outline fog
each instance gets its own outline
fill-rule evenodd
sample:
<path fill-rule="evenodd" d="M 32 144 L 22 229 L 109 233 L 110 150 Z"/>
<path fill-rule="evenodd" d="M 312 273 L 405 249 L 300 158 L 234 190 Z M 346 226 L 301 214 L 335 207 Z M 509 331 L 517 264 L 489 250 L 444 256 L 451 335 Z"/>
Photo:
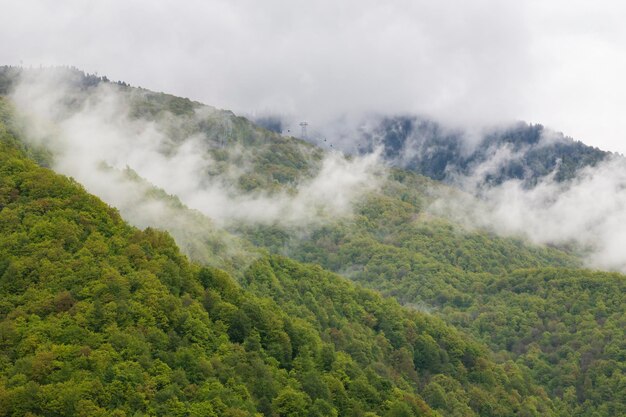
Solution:
<path fill-rule="evenodd" d="M 401 168 L 416 162 L 421 163 L 434 153 L 449 158 L 446 162 L 444 179 L 453 188 L 437 187 L 432 191 L 437 197 L 427 209 L 434 215 L 447 217 L 471 230 L 485 229 L 502 236 L 523 238 L 540 245 L 550 245 L 568 249 L 580 254 L 588 267 L 626 272 L 626 158 L 618 154 L 606 154 L 605 159 L 594 166 L 588 166 L 574 173 L 574 178 L 565 180 L 569 175 L 557 176 L 562 161 L 558 161 L 552 172 L 544 175 L 542 166 L 532 168 L 532 163 L 522 163 L 530 152 L 540 156 L 543 148 L 548 156 L 556 152 L 551 145 L 574 143 L 560 133 L 544 128 L 537 142 L 487 143 L 481 141 L 488 135 L 508 127 L 497 126 L 481 131 L 454 130 L 438 125 L 438 131 L 419 131 L 412 126 L 413 130 L 386 161 Z M 314 139 L 320 146 L 331 146 L 358 153 L 381 140 L 375 134 L 380 125 L 380 117 L 373 115 L 368 118 L 355 120 L 345 119 L 331 125 Z M 459 140 L 461 152 L 472 152 L 480 145 L 485 158 L 474 161 L 466 167 L 453 159 L 457 156 L 448 154 L 447 141 L 439 149 L 436 142 L 428 143 L 430 136 L 444 138 L 454 144 Z M 523 166 L 526 171 L 523 178 L 511 180 L 501 174 L 512 166 Z"/>
<path fill-rule="evenodd" d="M 506 147 L 494 149 L 491 159 L 476 167 L 471 175 L 456 178 L 456 185 L 466 192 L 443 192 L 428 209 L 433 212 L 448 217 L 470 229 L 483 228 L 504 236 L 523 237 L 535 243 L 566 247 L 582 255 L 588 267 L 626 272 L 626 160 L 622 157 L 614 155 L 596 166 L 583 168 L 573 180 L 562 182 L 556 181 L 554 173 L 541 179 L 537 185 L 531 188 L 522 180 L 510 180 L 496 186 L 486 185 L 484 179 L 491 173 L 497 172 L 499 167 L 519 157 L 519 153 L 513 152 Z"/>
<path fill-rule="evenodd" d="M 217 234 L 216 229 L 235 225 L 277 224 L 292 228 L 310 228 L 351 215 L 355 203 L 368 193 L 384 185 L 386 170 L 377 152 L 358 157 L 347 158 L 333 150 L 326 152 L 315 173 L 281 191 L 244 191 L 234 186 L 238 177 L 250 170 L 244 149 L 231 148 L 242 155 L 238 164 L 219 165 L 211 158 L 206 138 L 200 134 L 193 134 L 174 144 L 165 127 L 172 123 L 183 123 L 170 114 L 163 117 L 168 120 L 148 120 L 131 116 L 128 92 L 113 84 L 103 83 L 86 93 L 73 87 L 63 71 L 27 72 L 11 98 L 22 118 L 26 136 L 32 145 L 48 147 L 54 154 L 53 169 L 73 177 L 89 190 L 120 210 L 123 217 L 138 227 L 152 226 L 170 230 L 185 251 L 200 259 L 209 259 L 211 254 L 206 245 L 222 245 L 227 257 L 243 256 L 247 249 L 227 236 Z M 491 157 L 474 168 L 470 175 L 459 175 L 451 180 L 462 192 L 445 192 L 427 208 L 436 215 L 449 217 L 470 229 L 483 228 L 504 236 L 518 236 L 539 244 L 566 246 L 582 253 L 589 267 L 626 271 L 626 163 L 623 157 L 614 156 L 596 166 L 583 169 L 573 181 L 557 182 L 552 174 L 544 177 L 532 189 L 522 180 L 511 180 L 495 186 L 485 184 L 485 178 L 522 155 L 524 150 L 503 147 L 490 149 Z M 229 115 L 209 107 L 199 107 L 193 118 L 224 117 L 217 123 L 230 124 Z M 537 147 L 560 139 L 547 130 Z M 179 200 L 192 210 L 181 212 Z M 155 187 L 167 194 L 154 193 Z"/>
<path fill-rule="evenodd" d="M 622 81 L 626 66 L 625 4 L 609 0 L 589 2 L 572 0 L 505 2 L 494 0 L 460 1 L 401 0 L 390 2 L 367 0 L 334 1 L 220 0 L 177 2 L 170 0 L 105 1 L 86 3 L 74 0 L 5 0 L 0 15 L 0 34 L 4 47 L 0 49 L 0 64 L 47 65 L 71 65 L 157 91 L 166 91 L 244 114 L 279 114 L 310 122 L 311 129 L 323 126 L 338 116 L 361 115 L 368 112 L 420 114 L 463 127 L 521 120 L 543 124 L 589 144 L 625 153 L 626 120 L 622 115 L 626 86 Z"/>
<path fill-rule="evenodd" d="M 219 228 L 235 224 L 279 224 L 292 227 L 306 227 L 351 214 L 353 204 L 365 193 L 378 188 L 385 175 L 376 154 L 348 159 L 338 152 L 328 152 L 317 164 L 318 171 L 281 191 L 243 191 L 235 186 L 237 178 L 248 170 L 245 157 L 239 161 L 239 165 L 231 164 L 222 171 L 210 155 L 208 139 L 201 134 L 193 134 L 174 143 L 164 127 L 179 123 L 172 114 L 163 115 L 164 121 L 131 117 L 130 94 L 141 94 L 138 90 L 125 91 L 114 84 L 104 83 L 85 91 L 75 87 L 69 71 L 26 71 L 12 94 L 11 99 L 22 118 L 26 139 L 35 146 L 43 146 L 53 152 L 53 167 L 57 172 L 73 177 L 89 191 L 120 210 L 123 217 L 139 227 L 156 226 L 167 230 L 184 228 L 175 213 L 176 197 L 188 207 L 204 214 Z M 199 107 L 193 118 L 213 117 L 213 123 L 228 124 L 230 115 L 208 107 Z M 154 198 L 154 186 L 175 197 Z M 311 150 L 305 145 L 301 145 L 304 155 Z M 238 151 L 237 145 L 233 145 L 233 153 Z"/>

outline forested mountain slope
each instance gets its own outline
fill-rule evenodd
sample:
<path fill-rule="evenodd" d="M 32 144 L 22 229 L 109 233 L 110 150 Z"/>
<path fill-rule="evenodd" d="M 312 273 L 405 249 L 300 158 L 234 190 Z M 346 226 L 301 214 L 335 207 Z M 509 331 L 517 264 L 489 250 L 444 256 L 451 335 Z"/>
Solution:
<path fill-rule="evenodd" d="M 142 122 L 140 128 L 149 125 L 157 132 L 163 135 L 165 139 L 158 150 L 164 154 L 173 153 L 190 138 L 201 138 L 202 150 L 214 162 L 210 169 L 204 173 L 207 177 L 248 192 L 260 188 L 270 191 L 289 186 L 301 179 L 315 174 L 319 170 L 323 151 L 307 142 L 291 137 L 287 137 L 259 127 L 246 119 L 235 114 L 183 98 L 133 87 L 121 82 L 113 83 L 106 78 L 87 74 L 76 69 L 64 68 L 25 69 L 14 67 L 0 66 L 0 95 L 8 95 L 21 85 L 37 84 L 44 91 L 39 93 L 53 97 L 62 94 L 56 101 L 50 103 L 57 107 L 47 115 L 55 122 L 87 108 L 102 105 L 103 110 L 111 110 L 105 106 L 110 94 L 121 100 L 120 109 L 115 108 L 112 112 L 119 116 L 126 112 L 130 120 Z M 15 123 L 25 131 L 28 127 Z M 21 123 L 32 123 L 32 119 Z"/>
<path fill-rule="evenodd" d="M 626 277 L 620 274 L 582 270 L 576 258 L 558 250 L 533 246 L 520 240 L 504 239 L 483 231 L 469 231 L 445 221 L 434 219 L 419 203 L 419 178 L 403 171 L 395 174 L 398 189 L 386 188 L 386 195 L 373 196 L 362 204 L 356 219 L 327 225 L 302 236 L 296 231 L 277 226 L 248 228 L 242 232 L 257 244 L 306 262 L 313 262 L 340 273 L 366 287 L 379 290 L 417 309 L 429 311 L 480 338 L 504 359 L 510 359 L 529 369 L 532 375 L 554 396 L 566 402 L 570 415 L 580 416 L 595 415 L 610 416 L 626 414 L 626 375 Z"/>
<path fill-rule="evenodd" d="M 407 169 L 436 180 L 457 183 L 467 176 L 479 176 L 476 180 L 482 185 L 497 185 L 510 180 L 522 180 L 528 188 L 534 186 L 552 174 L 557 181 L 571 180 L 583 168 L 592 167 L 609 158 L 612 154 L 590 146 L 539 125 L 520 122 L 507 126 L 486 128 L 476 132 L 450 127 L 432 120 L 416 116 L 372 116 L 354 127 L 331 127 L 330 132 L 311 136 L 310 140 L 323 146 L 330 142 L 336 148 L 351 153 L 369 153 L 380 146 L 383 158 L 393 166 Z"/>
<path fill-rule="evenodd" d="M 289 415 L 289 407 L 279 397 L 312 415 L 365 415 L 417 415 L 437 412 L 443 415 L 522 415 L 613 416 L 625 413 L 624 275 L 583 270 L 575 250 L 534 245 L 520 239 L 500 237 L 491 231 L 457 225 L 432 208 L 431 203 L 455 191 L 407 170 L 395 169 L 368 178 L 376 187 L 358 187 L 348 211 L 336 216 L 320 205 L 313 222 L 303 216 L 286 221 L 280 216 L 264 219 L 240 217 L 218 225 L 143 179 L 129 166 L 119 174 L 142 187 L 113 188 L 118 194 L 139 190 L 142 198 L 129 201 L 120 210 L 137 225 L 169 229 L 187 254 L 214 270 L 188 264 L 165 234 L 150 229 L 143 233 L 122 224 L 117 214 L 95 200 L 90 216 L 114 223 L 122 232 L 100 231 L 107 249 L 95 254 L 121 280 L 125 303 L 111 305 L 112 323 L 131 338 L 143 336 L 150 347 L 125 352 L 153 351 L 179 379 L 164 385 L 150 382 L 153 357 L 138 360 L 142 376 L 125 382 L 145 394 L 143 402 L 123 398 L 113 405 L 109 388 L 117 381 L 106 375 L 88 374 L 107 393 L 91 402 L 108 411 L 174 414 L 168 400 L 185 416 L 217 386 L 220 393 L 203 405 L 219 415 L 258 411 L 270 415 Z M 294 196 L 323 170 L 327 153 L 304 142 L 261 129 L 243 118 L 177 97 L 131 88 L 123 84 L 113 85 L 130 109 L 131 131 L 149 120 L 160 146 L 154 156 L 173 155 L 194 140 L 202 145 L 193 149 L 212 161 L 196 178 L 203 185 L 220 184 L 232 197 L 227 208 L 231 212 L 252 201 L 259 212 L 273 208 L 270 203 Z M 64 215 L 77 216 L 67 208 L 45 227 L 31 227 L 50 214 L 38 198 L 16 200 L 14 172 L 7 170 L 6 207 L 29 214 L 9 218 L 8 255 L 29 266 L 36 263 L 21 256 L 51 258 L 44 266 L 58 272 L 83 265 L 76 257 L 94 232 L 79 218 L 66 224 Z M 82 309 L 115 301 L 110 293 L 81 295 L 79 287 L 97 284 L 42 281 L 42 300 L 34 290 L 7 300 L 6 321 L 22 308 L 44 320 L 74 320 L 73 310 L 38 313 L 43 298 L 53 301 L 63 286 Z M 6 359 L 5 400 L 17 405 L 14 388 L 50 384 L 48 379 L 37 380 L 26 371 L 37 350 L 14 350 L 22 341 L 8 323 L 12 356 Z M 213 338 L 202 339 L 193 354 L 210 364 L 197 381 L 177 357 L 178 349 L 196 346 L 183 330 L 172 327 L 191 308 Z M 135 282 L 149 272 L 161 298 L 176 305 L 140 322 L 128 318 L 130 301 L 143 308 L 144 299 L 135 294 Z M 74 96 L 59 107 L 71 112 L 92 106 L 90 93 L 109 81 L 74 72 Z M 50 143 L 27 141 L 16 144 L 44 165 L 58 157 Z M 77 229 L 79 239 L 73 244 L 61 243 L 63 257 L 56 259 L 47 242 L 61 237 L 63 231 Z M 109 341 L 110 327 L 87 327 L 96 341 L 119 353 L 128 348 Z M 7 109 L 8 131 L 25 139 L 28 132 L 27 120 Z M 7 146 L 7 152 L 38 175 L 67 181 L 24 161 L 23 156 Z M 346 190 L 315 195 L 297 208 L 307 209 L 318 200 L 341 199 Z M 155 204 L 171 207 L 145 224 L 142 210 Z M 160 345 L 141 332 L 153 323 L 158 324 Z M 338 177 L 334 172 L 315 187 L 332 189 Z M 411 311 L 375 294 L 372 289 L 395 297 Z M 369 290 L 360 289 L 322 268 L 344 275 Z M 48 179 L 25 183 L 44 192 Z M 584 152 L 577 161 L 595 162 L 597 154 Z M 40 266 L 19 270 L 38 278 Z M 116 170 L 106 165 L 96 171 L 100 176 Z M 88 278 L 100 283 L 101 268 Z M 79 315 L 78 327 L 91 323 Z M 19 248 L 34 241 L 29 253 Z M 322 266 L 304 265 L 282 256 Z M 486 346 L 470 341 L 469 332 Z M 75 183 L 73 192 L 86 195 Z M 83 346 L 78 335 L 71 343 Z M 29 365 L 20 369 L 22 356 Z M 157 394 L 167 386 L 170 394 Z M 227 269 L 234 279 L 218 270 Z M 131 134 L 123 140 L 139 140 Z"/>
<path fill-rule="evenodd" d="M 0 415 L 85 415 L 242 416 L 259 414 L 279 416 L 553 415 L 560 410 L 528 377 L 526 371 L 511 362 L 496 366 L 486 349 L 431 315 L 404 309 L 394 301 L 357 287 L 331 272 L 276 256 L 260 258 L 245 271 L 241 286 L 223 271 L 191 264 L 178 250 L 169 235 L 152 229 L 141 231 L 125 224 L 116 211 L 85 192 L 78 183 L 28 161 L 4 125 L 0 125 L 0 367 Z"/>

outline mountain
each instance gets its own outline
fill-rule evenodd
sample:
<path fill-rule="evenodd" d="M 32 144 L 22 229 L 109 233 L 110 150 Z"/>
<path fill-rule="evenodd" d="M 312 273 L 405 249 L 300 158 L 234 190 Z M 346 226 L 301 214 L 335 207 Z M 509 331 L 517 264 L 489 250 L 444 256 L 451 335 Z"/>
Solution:
<path fill-rule="evenodd" d="M 624 274 L 584 270 L 578 247 L 544 246 L 451 220 L 433 202 L 454 198 L 460 191 L 406 169 L 364 165 L 358 155 L 345 158 L 297 139 L 266 130 L 234 114 L 177 97 L 144 90 L 70 71 L 71 86 L 55 104 L 53 113 L 33 113 L 12 94 L 2 105 L 5 137 L 2 204 L 4 281 L 3 334 L 2 403 L 17 415 L 31 413 L 63 415 L 51 401 L 85 375 L 94 387 L 80 407 L 100 412 L 197 415 L 244 415 L 256 412 L 272 415 L 511 415 L 613 416 L 625 414 Z M 103 141 L 102 131 L 122 138 L 111 143 L 143 158 L 123 159 L 137 165 L 116 166 L 116 155 L 100 147 L 103 164 L 91 166 L 88 175 L 63 163 L 88 154 L 73 151 L 92 135 Z M 119 208 L 120 215 L 146 231 L 125 225 L 117 213 L 89 195 L 74 182 L 35 165 L 28 157 L 86 182 L 85 186 Z M 62 347 L 87 345 L 105 359 L 103 367 L 80 365 L 80 354 L 59 357 Z M 28 334 L 42 335 L 50 359 L 42 378 L 31 371 L 39 359 Z M 580 154 L 566 143 L 576 166 L 566 177 L 598 156 L 583 146 Z M 85 312 L 102 308 L 108 320 L 98 328 L 84 318 Z M 534 146 L 538 158 L 539 142 L 520 132 L 519 150 Z M 53 307 L 62 290 L 71 293 L 70 309 Z M 108 247 L 89 256 L 93 227 L 100 233 L 92 238 Z M 154 229 L 169 230 L 193 263 L 183 257 L 169 236 Z M 147 154 L 167 176 L 156 175 L 144 161 Z M 36 105 L 58 89 L 35 90 Z M 205 161 L 188 176 L 179 171 L 197 160 Z M 173 187 L 167 177 L 177 175 L 185 187 Z M 151 369 L 164 363 L 165 382 Z M 340 184 L 349 173 L 364 180 Z M 75 231 L 76 240 L 63 241 L 64 231 Z M 18 79 L 11 74 L 8 91 L 16 88 Z M 152 303 L 143 293 L 157 287 Z M 138 392 L 142 400 L 115 393 Z M 77 398 L 65 410 L 76 410 Z M 226 213 L 211 207 L 226 205 Z M 73 329 L 69 336 L 57 327 Z M 24 401 L 31 409 L 17 409 Z M 67 358 L 68 366 L 54 364 Z M 70 205 L 88 199 L 88 205 Z M 110 364 L 116 373 L 103 371 Z"/>
<path fill-rule="evenodd" d="M 337 126 L 321 127 L 306 139 L 322 148 L 332 146 L 349 154 L 368 154 L 380 147 L 383 159 L 395 167 L 407 169 L 438 181 L 458 183 L 459 178 L 479 175 L 478 182 L 488 185 L 497 185 L 509 180 L 522 180 L 529 188 L 551 175 L 557 181 L 572 180 L 584 167 L 594 167 L 614 154 L 587 145 L 537 124 L 517 123 L 500 127 L 485 128 L 477 132 L 448 127 L 433 120 L 412 115 L 382 116 L 373 115 L 354 125 L 341 123 Z M 257 129 L 245 119 L 226 111 L 213 110 L 213 117 L 201 122 L 192 120 L 193 111 L 208 107 L 195 102 L 165 94 L 156 94 L 145 90 L 129 89 L 125 82 L 116 82 L 135 97 L 135 116 L 157 121 L 164 111 L 184 119 L 184 131 L 176 131 L 181 127 L 167 126 L 172 137 L 180 139 L 194 133 L 203 133 L 215 148 L 229 149 L 234 141 L 251 146 L 270 143 L 269 147 L 262 149 L 249 174 L 254 178 L 240 179 L 244 187 L 254 188 L 257 180 L 252 172 L 268 172 L 272 174 L 271 180 L 283 183 L 297 180 L 299 173 L 309 168 L 307 162 L 297 155 L 292 145 L 299 142 L 294 138 L 282 136 L 288 123 L 279 116 L 258 117 L 253 121 L 264 129 Z M 48 73 L 50 69 L 25 69 L 0 66 L 0 94 L 6 94 L 12 90 L 23 72 L 30 74 L 39 72 Z M 110 81 L 105 77 L 99 77 L 78 71 L 61 68 L 56 70 L 65 75 L 69 74 L 75 89 L 84 91 Z M 270 161 L 286 162 L 287 158 L 293 159 L 289 165 L 272 166 Z M 319 148 L 311 148 L 313 158 L 320 158 Z M 217 150 L 213 150 L 218 157 L 225 157 Z M 288 153 L 286 159 L 280 153 Z M 279 157 L 269 156 L 278 153 Z"/>
<path fill-rule="evenodd" d="M 508 415 L 520 412 L 551 415 L 556 407 L 516 364 L 495 365 L 484 347 L 435 318 L 400 306 L 397 302 L 351 284 L 343 278 L 317 267 L 270 255 L 258 259 L 244 272 L 240 285 L 224 271 L 192 264 L 181 254 L 168 234 L 151 229 L 141 231 L 124 223 L 117 212 L 86 192 L 76 181 L 60 176 L 28 160 L 5 125 L 0 125 L 0 196 L 0 291 L 2 301 L 0 308 L 0 415 L 124 415 L 241 416 L 258 414 L 283 416 L 382 415 L 386 416 L 471 415 Z"/>
<path fill-rule="evenodd" d="M 368 154 L 380 147 L 383 159 L 392 166 L 407 169 L 436 180 L 457 184 L 467 177 L 474 177 L 478 185 L 496 186 L 508 180 L 522 180 L 528 188 L 552 175 L 558 181 L 572 180 L 582 168 L 595 166 L 610 157 L 611 153 L 584 144 L 542 126 L 520 122 L 500 127 L 485 128 L 477 131 L 452 128 L 430 119 L 411 115 L 383 116 L 372 115 L 357 123 L 322 126 L 307 139 L 321 146 L 329 146 L 353 154 Z M 281 126 L 272 118 L 273 126 Z M 258 121 L 264 125 L 269 118 Z"/>

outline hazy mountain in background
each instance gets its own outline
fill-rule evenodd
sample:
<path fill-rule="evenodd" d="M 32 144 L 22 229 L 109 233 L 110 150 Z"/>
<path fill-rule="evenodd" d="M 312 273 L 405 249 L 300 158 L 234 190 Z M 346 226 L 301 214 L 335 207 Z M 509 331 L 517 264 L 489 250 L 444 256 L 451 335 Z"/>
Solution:
<path fill-rule="evenodd" d="M 331 147 L 353 154 L 371 153 L 381 147 L 383 158 L 393 166 L 408 169 L 436 180 L 457 184 L 462 183 L 464 177 L 472 177 L 482 185 L 498 185 L 509 180 L 522 180 L 526 187 L 531 187 L 547 176 L 552 176 L 558 181 L 572 180 L 581 169 L 594 166 L 610 157 L 611 153 L 592 147 L 544 127 L 520 122 L 506 126 L 480 129 L 475 131 L 448 127 L 444 124 L 429 119 L 416 116 L 392 116 L 384 117 L 373 115 L 357 123 L 342 125 L 341 121 L 331 126 L 319 126 L 307 137 L 310 141 L 324 147 Z M 273 126 L 282 126 L 273 118 L 266 118 L 258 121 L 265 127 L 267 120 L 273 120 Z"/>

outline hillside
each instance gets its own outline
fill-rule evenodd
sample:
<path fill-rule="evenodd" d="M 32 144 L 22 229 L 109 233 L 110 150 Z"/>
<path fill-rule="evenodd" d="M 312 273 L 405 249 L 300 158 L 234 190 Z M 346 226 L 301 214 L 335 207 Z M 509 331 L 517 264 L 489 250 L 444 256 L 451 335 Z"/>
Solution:
<path fill-rule="evenodd" d="M 132 88 L 122 82 L 112 83 L 105 77 L 97 77 L 75 69 L 63 68 L 25 69 L 0 65 L 0 95 L 9 95 L 22 84 L 27 86 L 27 94 L 33 94 L 33 98 L 56 100 L 48 104 L 58 107 L 46 115 L 48 127 L 86 109 L 94 108 L 98 110 L 125 113 L 130 120 L 140 121 L 144 126 L 149 124 L 165 138 L 159 151 L 163 153 L 173 153 L 189 139 L 197 136 L 202 138 L 202 150 L 214 163 L 205 175 L 227 185 L 248 192 L 260 189 L 275 191 L 281 187 L 289 187 L 301 179 L 315 174 L 319 169 L 323 154 L 322 150 L 303 141 L 260 128 L 244 118 L 225 110 L 221 110 L 186 99 L 163 93 L 157 93 L 140 88 Z M 20 134 L 24 136 L 32 119 L 14 123 Z M 116 99 L 113 110 L 107 101 L 110 97 Z"/>
<path fill-rule="evenodd" d="M 464 177 L 472 177 L 480 185 L 494 186 L 510 180 L 522 180 L 527 187 L 532 187 L 552 174 L 557 181 L 572 180 L 581 169 L 594 166 L 610 157 L 611 153 L 592 147 L 539 125 L 520 122 L 506 126 L 486 128 L 476 132 L 453 128 L 429 119 L 416 116 L 372 116 L 353 127 L 345 126 L 319 127 L 320 133 L 311 136 L 311 141 L 322 146 L 332 142 L 333 147 L 355 154 L 369 153 L 381 147 L 383 159 L 393 166 L 410 170 L 433 179 L 462 185 Z"/>
<path fill-rule="evenodd" d="M 182 315 L 191 307 L 213 337 L 193 353 L 212 364 L 199 381 L 194 380 L 174 357 L 181 344 L 188 348 L 196 343 L 175 328 L 159 327 L 167 336 L 158 347 L 160 358 L 175 374 L 178 365 L 187 379 L 177 379 L 173 389 L 182 415 L 190 413 L 207 392 L 194 391 L 217 380 L 226 397 L 218 396 L 234 416 L 240 410 L 278 415 L 280 392 L 314 415 L 361 415 L 369 411 L 384 415 L 458 415 L 519 415 L 608 416 L 624 414 L 625 322 L 624 275 L 584 270 L 576 248 L 548 247 L 449 220 L 431 203 L 459 192 L 405 169 L 359 171 L 359 157 L 345 159 L 299 140 L 271 132 L 233 114 L 186 100 L 72 72 L 70 101 L 55 102 L 62 111 L 49 117 L 43 141 L 28 127 L 41 121 L 23 114 L 25 108 L 1 102 L 8 140 L 22 151 L 4 148 L 31 172 L 49 179 L 26 182 L 45 195 L 50 185 L 68 181 L 25 161 L 24 155 L 74 176 L 61 161 L 87 155 L 61 149 L 79 145 L 85 131 L 101 139 L 100 130 L 109 128 L 122 139 L 112 145 L 137 142 L 129 151 L 146 150 L 159 168 L 175 176 L 191 159 L 177 160 L 186 148 L 207 164 L 182 179 L 187 188 L 167 188 L 147 165 L 110 166 L 105 147 L 101 148 L 104 162 L 79 179 L 90 181 L 86 187 L 120 209 L 121 216 L 140 228 L 151 227 L 143 233 L 123 224 L 118 214 L 94 199 L 91 216 L 119 227 L 119 245 L 111 228 L 104 233 L 109 248 L 100 255 L 125 283 L 129 302 L 145 303 L 132 292 L 135 273 L 156 275 L 151 284 L 163 289 L 158 295 L 178 306 L 146 320 L 150 324 Z M 6 242 L 10 256 L 31 266 L 38 249 L 60 263 L 46 266 L 58 272 L 92 263 L 93 259 L 75 260 L 95 225 L 73 219 L 72 209 L 63 211 L 46 227 L 32 229 L 37 218 L 48 215 L 38 198 L 6 201 L 0 214 L 22 209 L 32 215 L 11 217 L 7 223 L 17 225 Z M 110 392 L 93 403 L 104 409 L 168 415 L 170 408 L 159 408 L 156 393 L 165 386 L 154 383 L 141 406 L 126 398 L 112 405 Z M 565 140 L 565 150 L 573 159 L 562 178 L 573 175 L 579 167 L 599 161 L 605 155 Z M 15 351 L 7 361 L 7 385 L 19 373 L 17 387 L 51 382 L 20 371 L 19 358 L 34 356 L 33 350 Z M 95 304 L 100 298 L 83 294 L 70 282 L 41 281 L 43 298 L 53 299 L 66 286 L 73 299 Z M 542 128 L 523 126 L 507 141 L 525 151 L 537 145 Z M 66 229 L 78 232 L 76 244 L 62 243 L 62 261 L 45 248 Z M 95 117 L 106 120 L 78 133 L 77 140 L 63 142 L 63 136 L 77 133 L 68 127 Z M 40 312 L 38 291 L 24 292 L 25 312 Z M 122 104 L 111 110 L 100 105 L 110 86 Z M 144 323 L 130 320 L 114 324 L 133 336 Z M 187 262 L 168 236 L 153 228 L 168 230 L 184 252 L 206 268 Z M 110 328 L 89 328 L 98 342 L 109 343 Z M 551 151 L 536 172 L 540 178 L 558 159 Z M 6 196 L 16 195 L 14 172 L 6 171 Z M 338 173 L 362 178 L 338 187 Z M 9 299 L 6 315 L 19 310 L 22 302 Z M 91 374 L 107 390 L 113 378 Z M 19 249 L 29 239 L 37 242 L 30 253 Z M 187 271 L 178 280 L 168 281 L 172 271 Z M 206 405 L 219 414 L 227 412 L 216 402 Z M 40 319 L 58 320 L 46 308 Z M 71 194 L 87 196 L 74 182 Z M 116 314 L 128 313 L 126 307 L 111 306 Z M 208 189 L 211 199 L 193 200 Z M 260 350 L 260 363 L 248 357 Z M 261 379 L 267 393 L 251 381 Z M 545 156 L 536 147 L 532 158 Z M 98 281 L 99 273 L 83 277 Z M 324 362 L 332 351 L 333 365 Z M 134 265 L 133 256 L 147 261 Z M 401 305 L 371 290 L 399 300 Z M 63 320 L 75 320 L 62 310 Z M 212 206 L 225 205 L 226 214 Z M 81 280 L 78 287 L 93 285 Z"/>
<path fill-rule="evenodd" d="M 397 302 L 357 287 L 331 272 L 276 256 L 259 258 L 245 272 L 241 287 L 224 271 L 197 266 L 183 257 L 168 234 L 151 229 L 141 231 L 125 224 L 117 213 L 74 182 L 28 160 L 4 125 L 0 125 L 0 273 L 0 366 L 0 415 L 89 415 L 238 416 L 253 415 L 300 416 L 365 415 L 369 416 L 486 415 L 552 415 L 557 407 L 514 363 L 494 364 L 485 348 L 432 316 L 402 308 Z"/>
<path fill-rule="evenodd" d="M 313 262 L 342 274 L 363 286 L 381 291 L 420 311 L 428 311 L 484 341 L 503 360 L 512 360 L 529 371 L 549 394 L 564 401 L 568 415 L 620 415 L 626 413 L 626 398 L 617 393 L 623 392 L 626 351 L 625 336 L 626 320 L 626 276 L 619 274 L 575 269 L 577 261 L 559 251 L 529 246 L 520 241 L 499 238 L 483 232 L 468 232 L 445 222 L 419 220 L 419 211 L 399 200 L 379 198 L 365 205 L 358 220 L 319 228 L 303 238 L 296 232 L 276 227 L 245 230 L 246 235 L 259 244 L 302 261 Z"/>

